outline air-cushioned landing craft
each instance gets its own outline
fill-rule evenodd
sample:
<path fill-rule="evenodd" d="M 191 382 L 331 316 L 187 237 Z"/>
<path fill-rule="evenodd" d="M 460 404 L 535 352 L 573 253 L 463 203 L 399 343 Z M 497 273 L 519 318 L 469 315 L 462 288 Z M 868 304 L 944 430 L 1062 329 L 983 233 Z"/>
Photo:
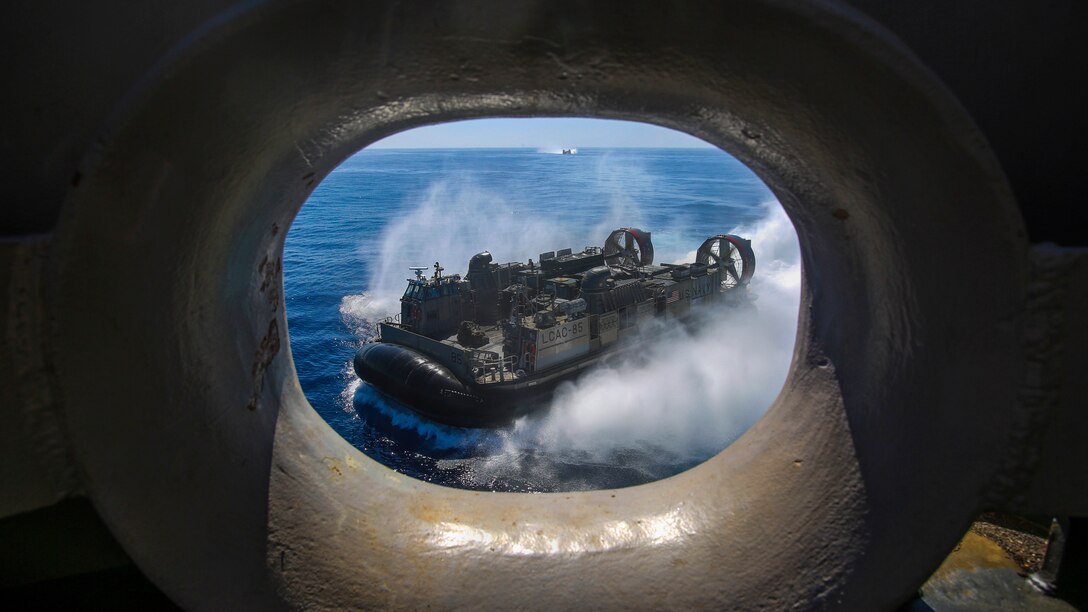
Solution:
<path fill-rule="evenodd" d="M 756 267 L 750 240 L 724 233 L 704 240 L 693 264 L 654 264 L 651 234 L 632 227 L 612 231 L 603 248 L 589 247 L 575 254 L 569 249 L 539 254 L 538 262 L 493 263 L 489 251 L 471 257 L 466 275 L 445 275 L 437 262 L 429 279 L 425 267 L 410 268 L 415 273 L 401 299 L 401 312 L 377 324 L 377 339 L 364 345 L 354 357 L 354 369 L 360 378 L 429 419 L 456 426 L 485 427 L 501 426 L 537 407 L 559 382 L 573 378 L 588 367 L 619 352 L 617 348 L 638 343 L 623 342 L 655 320 L 683 320 L 695 308 L 711 305 L 733 306 L 748 302 L 747 287 Z"/>

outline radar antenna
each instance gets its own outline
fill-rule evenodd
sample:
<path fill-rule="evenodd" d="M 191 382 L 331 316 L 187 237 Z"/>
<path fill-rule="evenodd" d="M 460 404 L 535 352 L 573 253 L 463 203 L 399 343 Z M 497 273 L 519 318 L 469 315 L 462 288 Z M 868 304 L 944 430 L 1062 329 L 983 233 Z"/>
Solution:
<path fill-rule="evenodd" d="M 429 268 L 426 265 L 421 267 L 409 267 L 410 270 L 414 272 L 416 280 L 423 280 L 423 272 Z"/>

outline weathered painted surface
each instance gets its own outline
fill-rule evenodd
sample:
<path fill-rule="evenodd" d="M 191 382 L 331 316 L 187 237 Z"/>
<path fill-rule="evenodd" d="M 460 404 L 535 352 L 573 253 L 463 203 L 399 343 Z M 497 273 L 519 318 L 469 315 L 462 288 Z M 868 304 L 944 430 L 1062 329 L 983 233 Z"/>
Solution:
<path fill-rule="evenodd" d="M 160 38 L 153 27 L 124 44 L 133 59 L 60 73 L 40 50 L 28 55 L 44 79 L 99 78 L 83 110 L 54 121 L 73 144 L 50 150 L 17 125 L 11 140 L 43 163 L 26 210 L 9 213 L 17 237 L 61 219 L 41 252 L 6 250 L 5 363 L 17 361 L 39 382 L 28 385 L 4 368 L 5 390 L 21 384 L 16 409 L 5 408 L 5 423 L 60 423 L 29 427 L 59 452 L 43 453 L 47 483 L 14 483 L 24 507 L 83 488 L 128 554 L 176 602 L 191 608 L 494 607 L 536 609 L 582 606 L 659 608 L 894 607 L 934 570 L 980 508 L 1006 505 L 1038 511 L 1088 512 L 1084 471 L 1050 474 L 1083 455 L 1084 411 L 1076 411 L 1085 356 L 1066 340 L 1084 337 L 1085 253 L 1056 247 L 1029 248 L 1022 212 L 1044 204 L 1017 201 L 973 117 L 897 37 L 846 5 L 828 1 L 799 5 L 766 0 L 732 3 L 451 2 L 422 5 L 304 0 L 190 7 Z M 306 403 L 295 377 L 279 290 L 283 231 L 317 182 L 356 149 L 397 130 L 449 119 L 500 115 L 580 115 L 643 120 L 691 132 L 739 156 L 773 188 L 799 231 L 806 273 L 795 358 L 788 381 L 766 416 L 733 445 L 706 463 L 674 478 L 631 489 L 550 495 L 487 494 L 442 488 L 399 476 L 362 455 L 331 430 Z M 144 23 L 119 8 L 120 23 Z"/>

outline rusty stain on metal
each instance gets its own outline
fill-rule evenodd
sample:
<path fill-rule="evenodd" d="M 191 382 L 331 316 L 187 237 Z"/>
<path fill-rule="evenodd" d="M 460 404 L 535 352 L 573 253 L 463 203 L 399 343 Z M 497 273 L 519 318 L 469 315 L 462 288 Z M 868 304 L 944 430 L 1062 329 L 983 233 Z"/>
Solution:
<path fill-rule="evenodd" d="M 282 271 L 282 258 L 278 257 L 269 258 L 267 254 L 261 261 L 258 267 L 258 273 L 261 279 L 260 292 L 265 294 L 267 300 L 273 311 L 277 311 L 280 303 L 280 279 Z M 279 230 L 274 224 L 273 229 L 273 236 Z"/>
<path fill-rule="evenodd" d="M 269 324 L 267 333 L 263 337 L 255 355 L 252 373 L 253 385 L 252 395 L 246 407 L 250 410 L 256 410 L 263 387 L 266 371 L 280 349 L 280 339 L 278 329 L 278 323 L 276 319 L 272 319 Z"/>
<path fill-rule="evenodd" d="M 280 339 L 277 318 L 271 319 L 266 332 L 256 350 L 251 375 L 253 386 L 247 408 L 253 412 L 258 406 L 267 370 L 280 349 Z M 264 296 L 273 313 L 279 309 L 281 298 L 282 256 L 265 254 L 258 266 L 258 275 L 261 280 L 259 290 Z M 276 236 L 280 230 L 277 223 L 271 225 L 271 236 Z"/>
<path fill-rule="evenodd" d="M 330 457 L 325 457 L 323 460 L 330 472 L 334 473 L 336 477 L 341 477 L 344 475 L 342 471 L 334 458 Z"/>

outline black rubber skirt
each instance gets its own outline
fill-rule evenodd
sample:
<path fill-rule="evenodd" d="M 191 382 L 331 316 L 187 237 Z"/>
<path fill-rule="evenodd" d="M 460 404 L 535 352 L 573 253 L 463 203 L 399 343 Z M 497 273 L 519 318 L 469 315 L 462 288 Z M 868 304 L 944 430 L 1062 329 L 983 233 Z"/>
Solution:
<path fill-rule="evenodd" d="M 446 424 L 465 427 L 493 427 L 506 424 L 525 412 L 516 395 L 488 393 L 482 396 L 478 387 L 466 384 L 448 369 L 431 358 L 413 349 L 396 344 L 376 342 L 364 345 L 354 356 L 354 369 L 360 378 L 425 417 Z"/>

